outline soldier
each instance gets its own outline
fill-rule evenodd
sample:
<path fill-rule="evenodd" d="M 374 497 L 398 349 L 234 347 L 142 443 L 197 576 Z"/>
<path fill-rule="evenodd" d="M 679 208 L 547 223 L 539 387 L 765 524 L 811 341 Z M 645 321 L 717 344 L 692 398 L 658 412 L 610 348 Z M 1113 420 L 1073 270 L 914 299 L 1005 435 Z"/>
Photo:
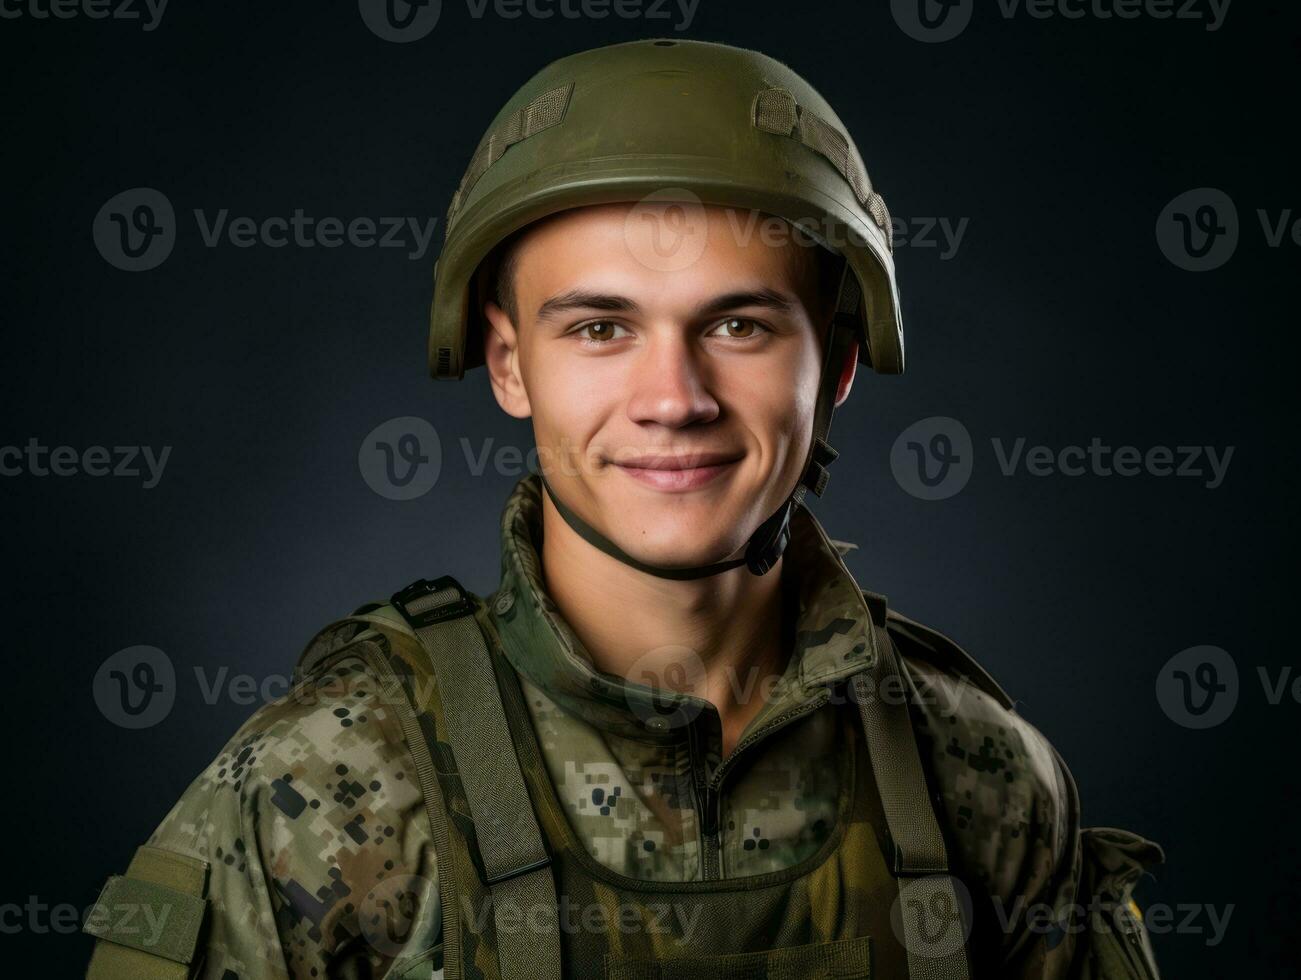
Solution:
<path fill-rule="evenodd" d="M 562 977 L 1156 978 L 1155 962 L 1130 892 L 1161 849 L 1124 830 L 1082 827 L 1074 782 L 1062 759 L 985 671 L 947 638 L 902 616 L 857 584 L 803 498 L 826 487 L 832 412 L 848 398 L 859 362 L 887 375 L 903 370 L 903 347 L 887 212 L 838 116 L 803 78 L 763 54 L 710 43 L 657 39 L 567 56 L 543 69 L 498 113 L 453 198 L 432 308 L 430 371 L 447 379 L 484 364 L 501 409 L 532 422 L 542 470 L 517 484 L 501 519 L 501 586 L 487 599 L 466 593 L 452 577 L 418 582 L 327 627 L 307 646 L 291 693 L 255 713 L 101 895 L 102 906 L 139 905 L 158 928 L 145 934 L 93 916 L 91 978 Z"/>

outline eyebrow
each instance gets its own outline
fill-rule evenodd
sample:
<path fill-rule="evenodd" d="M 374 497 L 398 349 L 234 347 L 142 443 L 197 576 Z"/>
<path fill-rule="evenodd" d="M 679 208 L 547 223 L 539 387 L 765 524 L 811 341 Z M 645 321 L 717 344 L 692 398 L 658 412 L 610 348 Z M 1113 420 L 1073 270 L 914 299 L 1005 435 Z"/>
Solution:
<path fill-rule="evenodd" d="M 639 304 L 627 297 L 574 289 L 555 295 L 542 303 L 536 315 L 537 320 L 551 319 L 563 312 L 578 309 L 591 309 L 613 312 L 635 313 L 640 310 Z M 757 307 L 781 313 L 790 312 L 798 302 L 794 296 L 765 287 L 754 290 L 740 290 L 718 296 L 700 305 L 693 313 L 699 318 L 740 308 Z"/>

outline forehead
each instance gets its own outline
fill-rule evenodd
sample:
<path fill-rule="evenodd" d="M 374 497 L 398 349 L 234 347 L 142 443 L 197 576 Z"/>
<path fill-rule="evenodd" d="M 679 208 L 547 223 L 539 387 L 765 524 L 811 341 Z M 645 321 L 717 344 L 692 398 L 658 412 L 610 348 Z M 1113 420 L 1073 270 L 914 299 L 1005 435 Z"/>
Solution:
<path fill-rule="evenodd" d="M 588 286 L 680 293 L 724 289 L 720 279 L 728 279 L 728 289 L 739 282 L 785 289 L 801 296 L 810 285 L 815 268 L 815 245 L 782 219 L 757 212 L 707 205 L 666 202 L 592 205 L 561 212 L 528 227 L 511 249 L 506 261 L 519 299 L 539 297 L 581 283 Z"/>

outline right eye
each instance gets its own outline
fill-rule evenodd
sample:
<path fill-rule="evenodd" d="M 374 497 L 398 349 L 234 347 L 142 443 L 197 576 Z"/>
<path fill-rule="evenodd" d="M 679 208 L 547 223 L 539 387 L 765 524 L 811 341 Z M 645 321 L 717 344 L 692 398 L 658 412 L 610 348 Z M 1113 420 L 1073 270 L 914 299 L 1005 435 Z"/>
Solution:
<path fill-rule="evenodd" d="M 573 333 L 578 336 L 582 342 L 590 346 L 594 346 L 606 343 L 616 338 L 616 331 L 627 329 L 613 321 L 591 321 L 576 328 Z"/>

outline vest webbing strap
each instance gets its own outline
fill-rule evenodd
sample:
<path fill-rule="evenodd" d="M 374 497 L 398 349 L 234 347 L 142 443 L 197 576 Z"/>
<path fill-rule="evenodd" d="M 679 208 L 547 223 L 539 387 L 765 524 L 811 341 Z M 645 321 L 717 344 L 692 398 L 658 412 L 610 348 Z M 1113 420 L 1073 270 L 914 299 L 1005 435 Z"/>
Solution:
<path fill-rule="evenodd" d="M 912 980 L 966 980 L 969 975 L 965 952 L 967 928 L 949 869 L 946 846 L 935 815 L 907 705 L 915 690 L 902 675 L 894 646 L 884 626 L 874 623 L 876 655 L 870 668 L 851 677 L 850 692 L 860 711 L 866 742 L 893 849 L 893 870 L 899 889 L 898 911 Z"/>
<path fill-rule="evenodd" d="M 471 812 L 487 885 L 491 891 L 502 980 L 558 980 L 562 973 L 557 897 L 548 854 L 530 801 L 510 733 L 487 645 L 463 589 L 448 577 L 429 582 L 419 582 L 394 597 L 394 604 L 409 621 L 432 664 L 442 695 L 447 735 Z"/>

